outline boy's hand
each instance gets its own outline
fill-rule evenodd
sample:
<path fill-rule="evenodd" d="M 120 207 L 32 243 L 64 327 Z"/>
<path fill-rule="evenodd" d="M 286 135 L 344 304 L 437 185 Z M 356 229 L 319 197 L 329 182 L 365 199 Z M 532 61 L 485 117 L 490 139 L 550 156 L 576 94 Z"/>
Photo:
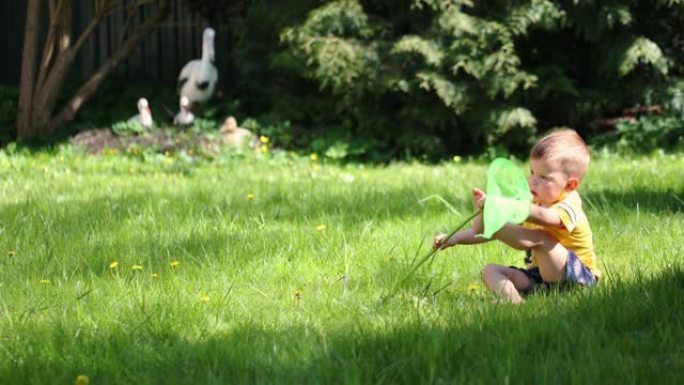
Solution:
<path fill-rule="evenodd" d="M 482 210 L 484 207 L 485 202 L 486 198 L 486 193 L 479 189 L 475 188 L 472 190 L 473 200 L 474 205 L 478 210 Z"/>
<path fill-rule="evenodd" d="M 444 249 L 451 246 L 453 245 L 449 244 L 447 238 L 448 234 L 441 233 L 436 236 L 435 237 L 433 243 L 433 249 Z"/>

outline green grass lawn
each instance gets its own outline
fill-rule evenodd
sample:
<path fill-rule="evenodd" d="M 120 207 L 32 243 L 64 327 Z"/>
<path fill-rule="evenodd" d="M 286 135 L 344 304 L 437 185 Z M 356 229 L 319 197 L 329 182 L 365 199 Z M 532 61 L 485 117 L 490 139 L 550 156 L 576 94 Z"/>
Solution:
<path fill-rule="evenodd" d="M 523 255 L 496 243 L 447 249 L 419 269 L 388 301 L 380 301 L 428 250 L 435 232 L 449 230 L 471 213 L 470 187 L 484 187 L 486 163 L 466 162 L 437 165 L 337 166 L 290 156 L 223 157 L 210 162 L 184 157 L 110 155 L 90 158 L 67 147 L 51 153 L 0 154 L 0 384 L 73 384 L 78 375 L 86 375 L 92 384 L 434 384 L 573 383 L 638 384 L 677 383 L 684 374 L 684 245 L 684 156 L 663 156 L 635 159 L 605 156 L 595 159 L 581 190 L 593 230 L 604 280 L 597 290 L 533 296 L 521 307 L 494 305 L 479 279 L 485 263 L 522 264 Z M 438 199 L 420 200 L 435 195 L 444 198 L 455 212 Z"/>

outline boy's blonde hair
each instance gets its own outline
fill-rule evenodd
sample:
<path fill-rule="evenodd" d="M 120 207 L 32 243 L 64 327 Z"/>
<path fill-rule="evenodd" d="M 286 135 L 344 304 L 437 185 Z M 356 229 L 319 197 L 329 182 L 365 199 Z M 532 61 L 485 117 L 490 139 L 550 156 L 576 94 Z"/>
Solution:
<path fill-rule="evenodd" d="M 556 161 L 560 162 L 560 169 L 569 177 L 575 177 L 581 180 L 588 168 L 590 161 L 590 156 L 588 148 L 586 144 L 574 129 L 559 129 L 550 132 L 540 139 L 531 150 L 530 158 Z"/>

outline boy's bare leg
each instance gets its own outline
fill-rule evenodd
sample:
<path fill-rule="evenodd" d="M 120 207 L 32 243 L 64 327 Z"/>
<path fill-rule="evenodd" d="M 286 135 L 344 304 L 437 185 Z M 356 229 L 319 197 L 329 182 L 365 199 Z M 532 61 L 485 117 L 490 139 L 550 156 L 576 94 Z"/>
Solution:
<path fill-rule="evenodd" d="M 483 280 L 486 286 L 493 292 L 502 296 L 512 303 L 517 305 L 525 301 L 520 295 L 519 290 L 524 290 L 528 289 L 532 286 L 532 282 L 522 271 L 504 266 L 493 264 L 488 264 L 483 271 Z"/>
<path fill-rule="evenodd" d="M 543 279 L 547 282 L 560 282 L 564 279 L 567 260 L 567 249 L 554 238 L 542 230 L 530 229 L 514 224 L 507 224 L 494 235 L 495 238 L 516 249 L 525 250 L 531 249 L 535 256 Z"/>

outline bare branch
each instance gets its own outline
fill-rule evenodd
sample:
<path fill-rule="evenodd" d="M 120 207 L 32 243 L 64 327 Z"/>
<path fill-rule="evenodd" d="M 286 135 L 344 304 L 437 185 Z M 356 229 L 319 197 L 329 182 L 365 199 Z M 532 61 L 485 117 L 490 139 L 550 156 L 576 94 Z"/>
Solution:
<path fill-rule="evenodd" d="M 100 7 L 83 31 L 74 45 L 72 45 L 57 55 L 48 71 L 46 71 L 44 79 L 41 83 L 39 88 L 36 88 L 34 92 L 34 108 L 42 112 L 33 117 L 33 124 L 42 127 L 46 127 L 51 130 L 49 126 L 52 117 L 45 111 L 52 111 L 56 103 L 61 86 L 77 54 L 105 16 L 110 8 L 106 7 Z"/>
<path fill-rule="evenodd" d="M 43 49 L 43 54 L 36 84 L 36 91 L 41 89 L 49 71 L 49 67 L 52 61 L 55 48 L 57 32 L 59 28 L 59 21 L 60 10 L 66 0 L 61 0 L 55 5 L 54 0 L 49 0 L 49 6 L 50 12 L 49 16 L 50 20 L 49 25 L 48 32 Z"/>
<path fill-rule="evenodd" d="M 167 17 L 171 9 L 171 0 L 161 0 L 156 12 L 153 16 L 149 17 L 146 21 L 135 30 L 133 34 L 120 44 L 118 48 L 108 60 L 102 64 L 80 88 L 50 124 L 50 130 L 53 131 L 58 127 L 73 119 L 76 113 L 80 108 L 84 102 L 88 100 L 96 90 L 99 85 L 120 62 L 129 55 L 132 50 Z M 79 46 L 78 41 L 74 48 Z"/>
<path fill-rule="evenodd" d="M 71 42 L 71 1 L 62 1 L 60 11 L 60 19 L 61 17 L 60 28 L 59 51 L 61 53 L 69 49 Z"/>

